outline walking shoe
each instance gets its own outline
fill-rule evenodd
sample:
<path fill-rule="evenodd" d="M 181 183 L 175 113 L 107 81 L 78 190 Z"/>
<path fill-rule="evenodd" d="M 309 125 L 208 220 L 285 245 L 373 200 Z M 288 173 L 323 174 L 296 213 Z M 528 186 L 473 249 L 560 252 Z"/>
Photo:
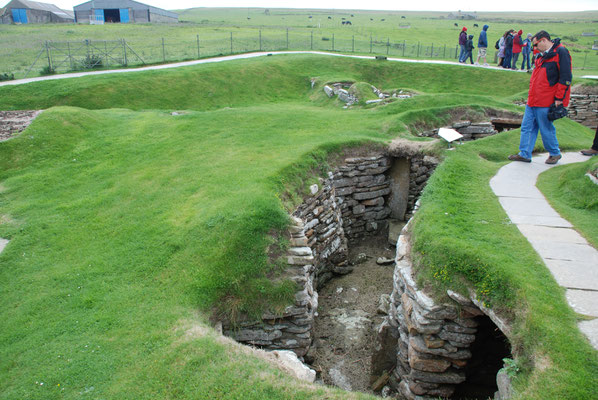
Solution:
<path fill-rule="evenodd" d="M 516 154 L 508 156 L 508 159 L 512 161 L 517 161 L 530 163 L 531 161 L 531 159 L 523 157 L 518 154 Z"/>
<path fill-rule="evenodd" d="M 593 156 L 598 155 L 598 150 L 592 149 L 584 149 L 586 150 L 581 150 L 581 154 L 587 156 Z"/>
<path fill-rule="evenodd" d="M 548 164 L 556 164 L 562 157 L 560 154 L 555 156 L 550 156 L 546 159 L 545 163 Z"/>

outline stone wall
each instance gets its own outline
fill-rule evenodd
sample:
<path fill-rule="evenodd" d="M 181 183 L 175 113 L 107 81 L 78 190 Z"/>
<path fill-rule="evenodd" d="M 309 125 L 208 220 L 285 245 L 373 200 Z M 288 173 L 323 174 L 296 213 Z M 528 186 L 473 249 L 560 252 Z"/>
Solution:
<path fill-rule="evenodd" d="M 463 135 L 462 141 L 468 141 L 475 140 L 490 136 L 498 133 L 492 122 L 482 122 L 460 121 L 445 127 L 455 130 Z M 420 136 L 432 137 L 439 138 L 438 131 L 440 129 L 432 129 L 434 130 L 425 131 L 420 134 Z"/>
<path fill-rule="evenodd" d="M 408 201 L 405 219 L 409 219 L 412 215 L 416 203 L 420 196 L 422 191 L 427 183 L 428 180 L 440 162 L 437 158 L 429 156 L 415 155 L 410 158 L 410 169 L 409 188 Z"/>
<path fill-rule="evenodd" d="M 449 290 L 446 295 L 453 301 L 446 303 L 438 304 L 419 287 L 414 279 L 413 271 L 409 256 L 408 223 L 403 230 L 397 243 L 396 264 L 393 279 L 393 289 L 387 318 L 378 329 L 378 347 L 373 355 L 372 364 L 378 364 L 373 373 L 379 374 L 394 367 L 388 385 L 405 398 L 423 400 L 450 397 L 455 390 L 456 386 L 466 380 L 465 369 L 472 354 L 468 347 L 476 340 L 477 324 L 475 317 L 486 315 L 507 335 L 509 327 L 491 310 L 485 308 L 472 293 L 467 297 Z"/>
<path fill-rule="evenodd" d="M 341 207 L 339 206 L 333 179 L 334 175 L 330 173 L 328 178 L 320 181 L 320 185 L 313 185 L 311 189 L 313 194 L 305 200 L 292 215 L 304 222 L 306 243 L 294 241 L 290 244 L 307 246 L 311 249 L 314 259 L 316 288 L 320 288 L 325 282 L 332 278 L 333 274 L 344 274 L 350 272 L 352 267 L 348 265 L 348 249 L 343 227 L 343 221 L 341 213 Z"/>
<path fill-rule="evenodd" d="M 314 290 L 315 260 L 311 248 L 307 246 L 308 242 L 303 221 L 297 218 L 293 218 L 293 223 L 289 229 L 291 246 L 288 251 L 286 274 L 283 278 L 288 278 L 297 283 L 300 289 L 295 295 L 295 304 L 288 306 L 280 315 L 267 312 L 262 315 L 261 321 L 255 322 L 240 322 L 236 326 L 228 325 L 223 327 L 223 333 L 239 342 L 253 345 L 268 349 L 284 349 L 293 350 L 300 358 L 306 354 L 311 344 L 313 320 L 318 304 L 318 293 Z"/>
<path fill-rule="evenodd" d="M 598 125 L 598 95 L 588 94 L 571 94 L 570 103 L 568 107 L 569 114 L 569 118 L 586 126 L 593 130 L 595 130 Z"/>
<path fill-rule="evenodd" d="M 391 212 L 390 208 L 387 203 L 387 199 L 391 191 L 389 177 L 385 174 L 390 168 L 391 160 L 386 154 L 369 157 L 358 157 L 345 159 L 345 163 L 333 173 L 333 184 L 336 190 L 336 195 L 342 214 L 344 232 L 348 239 L 353 239 L 378 233 L 387 226 L 387 220 Z"/>

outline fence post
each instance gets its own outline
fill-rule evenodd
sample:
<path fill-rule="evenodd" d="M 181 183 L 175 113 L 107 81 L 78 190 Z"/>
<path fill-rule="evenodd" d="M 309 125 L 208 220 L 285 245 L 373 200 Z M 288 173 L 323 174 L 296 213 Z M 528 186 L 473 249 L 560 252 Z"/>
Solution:
<path fill-rule="evenodd" d="M 165 42 L 163 36 L 162 39 L 162 45 L 163 55 L 163 59 L 164 63 L 166 61 L 165 52 Z"/>
<path fill-rule="evenodd" d="M 353 34 L 352 39 L 352 52 L 355 52 L 355 39 Z"/>
<path fill-rule="evenodd" d="M 372 35 L 371 33 L 370 38 L 370 53 L 372 53 L 373 42 Z"/>
<path fill-rule="evenodd" d="M 335 36 L 333 32 L 332 39 L 332 51 L 335 51 Z"/>
<path fill-rule="evenodd" d="M 404 40 L 403 45 L 403 50 L 402 54 L 404 58 L 405 55 L 406 41 L 406 40 Z"/>
<path fill-rule="evenodd" d="M 197 56 L 199 60 L 200 57 L 200 45 L 199 36 L 197 33 L 196 37 L 197 41 Z"/>
<path fill-rule="evenodd" d="M 418 40 L 417 47 L 417 58 L 419 58 L 420 48 L 420 43 Z"/>
<path fill-rule="evenodd" d="M 390 45 L 389 38 L 387 38 L 387 55 L 389 55 L 389 51 Z"/>
<path fill-rule="evenodd" d="M 71 70 L 73 70 L 73 62 L 70 49 L 70 42 L 67 42 L 68 55 L 70 67 Z"/>
<path fill-rule="evenodd" d="M 51 53 L 49 47 L 48 41 L 45 42 L 47 56 L 48 62 L 49 72 L 52 72 L 53 68 L 51 58 Z"/>
<path fill-rule="evenodd" d="M 435 57 L 434 56 L 434 52 L 433 54 L 434 49 L 434 45 L 432 42 L 431 49 L 431 58 Z"/>
<path fill-rule="evenodd" d="M 313 50 L 313 29 L 311 32 L 310 48 L 310 50 Z"/>
<path fill-rule="evenodd" d="M 230 52 L 232 55 L 233 51 L 233 34 L 231 30 L 230 35 Z"/>
<path fill-rule="evenodd" d="M 259 51 L 262 51 L 262 33 L 260 29 L 259 32 Z"/>
<path fill-rule="evenodd" d="M 126 48 L 127 48 L 125 39 L 123 37 L 122 41 L 124 56 L 124 66 L 127 66 L 128 64 L 127 53 Z"/>
<path fill-rule="evenodd" d="M 587 56 L 588 53 L 586 51 L 584 58 L 584 62 L 582 68 L 583 71 L 585 69 Z"/>
<path fill-rule="evenodd" d="M 459 47 L 460 46 L 456 45 L 455 50 L 455 54 L 454 58 L 456 59 L 458 56 L 458 51 Z"/>
<path fill-rule="evenodd" d="M 288 51 L 289 47 L 289 30 L 287 27 L 286 32 L 286 48 Z"/>
<path fill-rule="evenodd" d="M 444 44 L 443 59 L 446 59 L 446 44 Z"/>

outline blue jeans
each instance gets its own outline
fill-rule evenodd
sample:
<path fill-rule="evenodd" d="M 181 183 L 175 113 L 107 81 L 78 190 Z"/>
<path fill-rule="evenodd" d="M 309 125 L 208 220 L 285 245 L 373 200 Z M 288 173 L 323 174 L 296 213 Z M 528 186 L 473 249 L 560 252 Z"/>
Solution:
<path fill-rule="evenodd" d="M 521 67 L 522 70 L 525 69 L 529 70 L 531 68 L 530 65 L 530 55 L 528 52 L 527 54 L 523 52 L 522 53 L 523 59 Z M 524 68 L 524 66 L 526 63 L 527 61 L 527 68 Z"/>
<path fill-rule="evenodd" d="M 465 48 L 465 45 L 460 45 L 460 47 L 459 62 L 464 62 L 465 58 L 465 56 L 467 52 Z"/>
<path fill-rule="evenodd" d="M 540 130 L 542 141 L 545 149 L 549 152 L 550 156 L 556 156 L 560 154 L 559 144 L 556 135 L 556 130 L 552 122 L 548 120 L 547 115 L 550 107 L 534 107 L 526 106 L 525 112 L 521 127 L 521 133 L 519 151 L 519 155 L 526 158 L 531 159 L 533 150 L 537 139 L 538 130 Z"/>
<path fill-rule="evenodd" d="M 510 69 L 511 67 L 512 53 L 512 49 L 505 49 L 505 55 L 503 63 L 503 67 L 506 68 Z"/>

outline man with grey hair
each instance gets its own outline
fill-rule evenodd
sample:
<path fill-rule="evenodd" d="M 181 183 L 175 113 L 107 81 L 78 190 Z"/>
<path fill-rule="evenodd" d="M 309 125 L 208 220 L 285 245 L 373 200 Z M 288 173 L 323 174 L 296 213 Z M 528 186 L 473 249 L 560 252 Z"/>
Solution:
<path fill-rule="evenodd" d="M 572 76 L 571 58 L 569 52 L 560 42 L 559 38 L 552 40 L 547 32 L 542 30 L 532 37 L 532 48 L 538 49 L 539 53 L 535 61 L 535 67 L 531 77 L 527 103 L 521 127 L 519 153 L 508 156 L 511 161 L 531 162 L 531 158 L 539 130 L 541 134 L 543 145 L 550 155 L 544 163 L 555 164 L 562 158 L 553 122 L 549 118 L 549 111 L 551 106 L 556 107 L 568 106 L 570 95 L 570 88 Z"/>

